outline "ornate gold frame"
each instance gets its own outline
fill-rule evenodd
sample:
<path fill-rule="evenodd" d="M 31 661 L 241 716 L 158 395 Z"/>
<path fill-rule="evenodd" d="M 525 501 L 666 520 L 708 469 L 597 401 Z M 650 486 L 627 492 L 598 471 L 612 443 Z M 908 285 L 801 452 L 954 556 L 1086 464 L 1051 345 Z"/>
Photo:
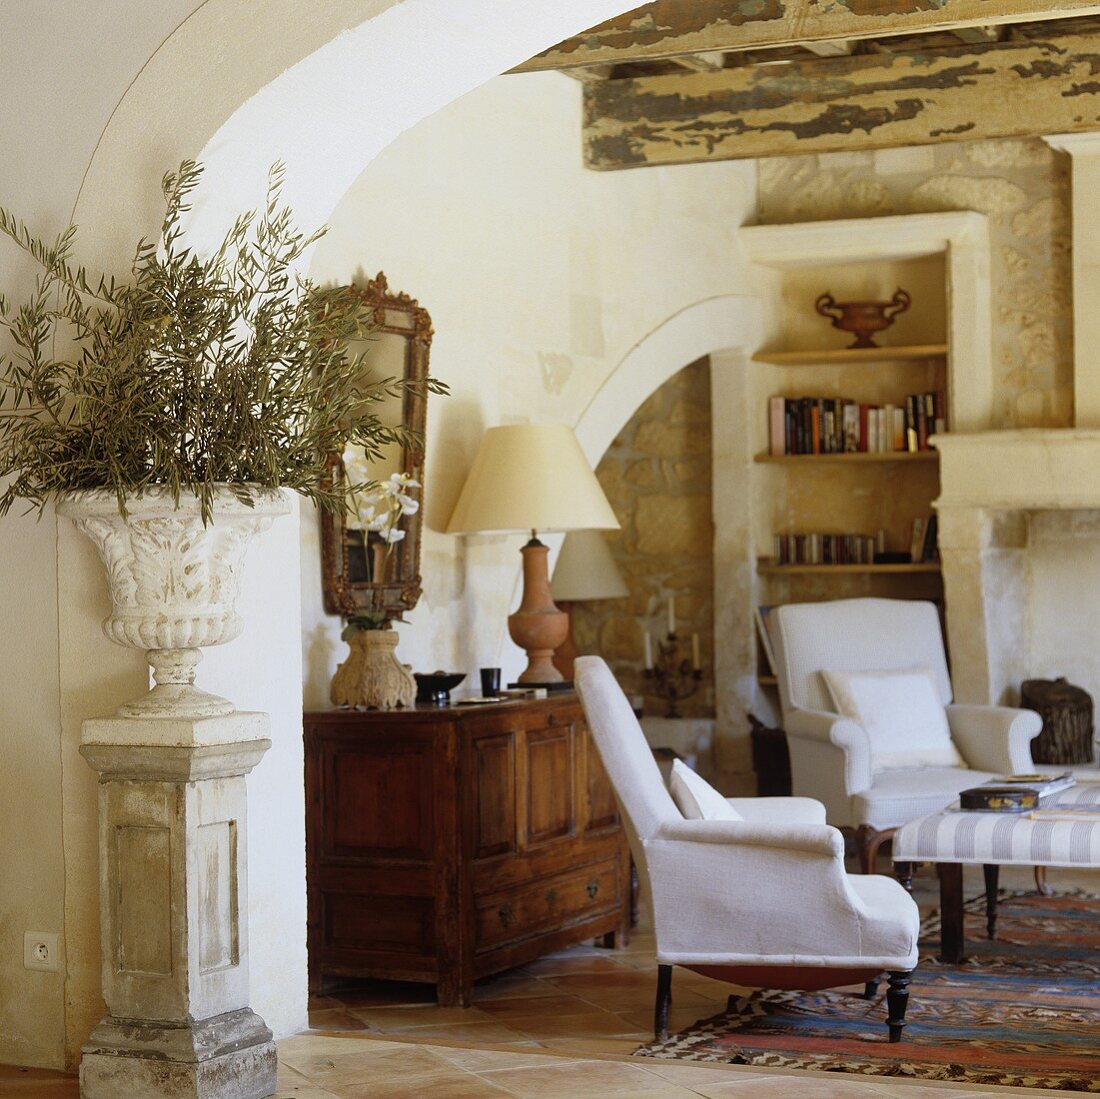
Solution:
<path fill-rule="evenodd" d="M 380 584 L 352 580 L 349 565 L 350 542 L 345 513 L 321 512 L 323 602 L 327 613 L 348 615 L 374 608 L 384 610 L 390 619 L 414 608 L 421 594 L 420 557 L 424 507 L 424 487 L 419 490 L 420 509 L 402 524 L 407 533 L 393 554 L 393 575 Z M 392 292 L 382 271 L 364 287 L 352 286 L 360 298 L 369 324 L 378 332 L 405 336 L 409 344 L 405 378 L 424 382 L 428 376 L 429 353 L 433 330 L 429 313 L 407 294 Z M 423 439 L 426 425 L 426 391 L 403 394 L 402 421 Z M 401 469 L 423 485 L 424 451 L 422 446 L 405 448 Z M 344 466 L 340 455 L 330 456 L 331 479 L 338 486 L 344 484 Z M 381 599 L 374 595 L 380 588 Z"/>

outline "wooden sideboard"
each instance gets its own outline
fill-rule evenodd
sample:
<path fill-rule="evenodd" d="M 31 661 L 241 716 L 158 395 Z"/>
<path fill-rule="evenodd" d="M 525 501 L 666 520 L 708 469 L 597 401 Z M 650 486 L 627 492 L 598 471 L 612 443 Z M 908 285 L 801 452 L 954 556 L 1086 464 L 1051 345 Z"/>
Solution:
<path fill-rule="evenodd" d="M 383 711 L 308 712 L 305 716 L 305 753 L 309 963 L 311 987 L 317 991 L 328 974 L 434 982 L 441 1005 L 469 1004 L 473 981 L 585 939 L 627 932 L 629 916 L 630 858 L 610 784 L 587 730 L 578 700 L 571 692 L 541 700 Z"/>

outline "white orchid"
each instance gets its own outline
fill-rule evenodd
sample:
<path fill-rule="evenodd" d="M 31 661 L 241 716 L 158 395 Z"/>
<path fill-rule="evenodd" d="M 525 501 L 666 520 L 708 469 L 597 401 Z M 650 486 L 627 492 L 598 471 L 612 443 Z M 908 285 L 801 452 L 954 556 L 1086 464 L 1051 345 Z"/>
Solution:
<path fill-rule="evenodd" d="M 380 482 L 372 482 L 372 470 L 364 452 L 349 449 L 342 455 L 348 485 L 349 513 L 347 528 L 364 532 L 364 542 L 369 543 L 371 534 L 385 546 L 385 558 L 391 552 L 394 545 L 405 539 L 407 531 L 400 529 L 401 518 L 416 514 L 421 504 L 411 494 L 422 485 L 408 473 L 396 471 Z M 368 568 L 374 563 L 368 553 Z"/>

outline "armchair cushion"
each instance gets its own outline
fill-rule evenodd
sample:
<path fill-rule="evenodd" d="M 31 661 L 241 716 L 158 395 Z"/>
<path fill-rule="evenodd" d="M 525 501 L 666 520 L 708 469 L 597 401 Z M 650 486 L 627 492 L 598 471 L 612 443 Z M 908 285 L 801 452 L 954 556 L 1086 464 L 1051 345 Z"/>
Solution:
<path fill-rule="evenodd" d="M 852 819 L 860 824 L 866 824 L 878 830 L 892 829 L 907 821 L 941 810 L 955 800 L 961 791 L 998 777 L 992 773 L 964 768 L 925 768 L 883 771 L 876 774 L 873 785 L 852 797 Z"/>
<path fill-rule="evenodd" d="M 930 670 L 922 667 L 898 671 L 852 672 L 822 669 L 821 673 L 839 713 L 860 723 L 867 732 L 870 745 L 872 770 L 915 767 L 946 767 L 965 766 L 965 761 L 952 741 L 943 702 Z"/>
<path fill-rule="evenodd" d="M 686 820 L 726 820 L 741 821 L 745 818 L 734 808 L 724 796 L 677 758 L 673 763 L 669 786 L 669 792 Z"/>

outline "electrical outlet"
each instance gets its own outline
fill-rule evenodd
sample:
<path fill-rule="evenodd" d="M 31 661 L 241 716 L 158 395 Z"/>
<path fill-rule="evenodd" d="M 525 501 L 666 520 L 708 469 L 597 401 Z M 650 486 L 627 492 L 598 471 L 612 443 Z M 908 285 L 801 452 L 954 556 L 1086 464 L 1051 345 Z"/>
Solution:
<path fill-rule="evenodd" d="M 34 931 L 29 931 L 24 933 L 24 942 L 23 963 L 25 968 L 33 970 L 56 971 L 58 967 L 58 948 L 59 938 L 57 934 Z"/>

